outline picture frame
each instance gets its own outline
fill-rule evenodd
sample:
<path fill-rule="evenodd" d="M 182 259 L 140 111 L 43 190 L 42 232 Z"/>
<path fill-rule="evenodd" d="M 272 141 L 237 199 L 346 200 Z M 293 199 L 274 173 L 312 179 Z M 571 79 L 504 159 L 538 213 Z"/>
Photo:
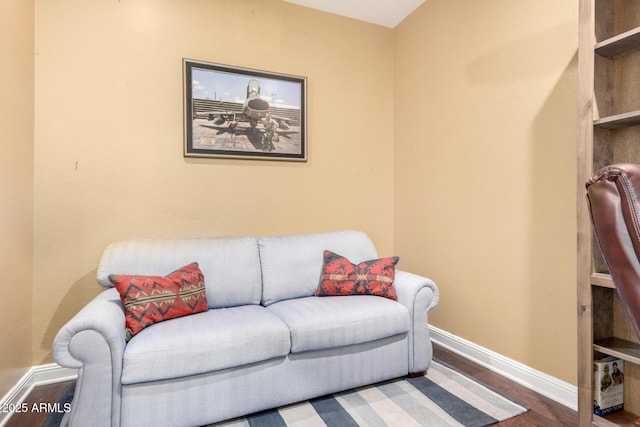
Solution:
<path fill-rule="evenodd" d="M 183 58 L 184 102 L 184 157 L 195 157 L 301 161 L 307 161 L 306 101 L 306 77 L 232 66 Z"/>

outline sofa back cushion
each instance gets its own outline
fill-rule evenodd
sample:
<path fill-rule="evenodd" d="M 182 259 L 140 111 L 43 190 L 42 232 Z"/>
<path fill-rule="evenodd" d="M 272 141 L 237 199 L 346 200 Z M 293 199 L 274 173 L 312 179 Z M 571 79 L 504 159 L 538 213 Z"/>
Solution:
<path fill-rule="evenodd" d="M 259 240 L 260 260 L 262 265 L 263 285 L 262 304 L 266 306 L 282 300 L 311 296 L 315 293 L 319 283 L 323 261 L 323 254 L 326 249 L 341 254 L 353 262 L 358 263 L 377 258 L 377 253 L 374 245 L 367 235 L 360 231 L 348 231 L 264 237 Z"/>
<path fill-rule="evenodd" d="M 97 272 L 97 279 L 99 284 L 106 287 L 114 286 L 107 277 L 111 274 L 123 274 L 164 276 L 187 264 L 197 262 L 204 276 L 207 301 L 210 308 L 217 308 L 261 303 L 261 273 L 257 239 L 252 237 L 216 237 L 214 238 L 184 239 L 147 239 L 122 241 L 109 245 L 102 256 Z"/>

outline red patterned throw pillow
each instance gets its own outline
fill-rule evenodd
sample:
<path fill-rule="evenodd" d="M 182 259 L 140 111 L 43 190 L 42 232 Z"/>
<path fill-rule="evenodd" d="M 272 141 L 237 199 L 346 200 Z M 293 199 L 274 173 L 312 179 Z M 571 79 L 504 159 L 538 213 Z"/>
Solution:
<path fill-rule="evenodd" d="M 200 312 L 207 311 L 208 307 L 205 290 L 204 277 L 197 263 L 192 263 L 171 273 L 165 277 L 157 276 L 131 275 L 110 275 L 109 279 L 114 285 L 118 291 L 125 309 L 126 333 L 126 342 L 146 327 L 158 322 Z"/>
<path fill-rule="evenodd" d="M 374 295 L 397 300 L 397 296 L 393 284 L 395 273 L 395 266 L 399 260 L 398 256 L 378 259 L 363 262 L 356 265 L 352 263 L 346 258 L 333 252 L 325 250 L 320 283 L 314 295 L 319 296 Z"/>

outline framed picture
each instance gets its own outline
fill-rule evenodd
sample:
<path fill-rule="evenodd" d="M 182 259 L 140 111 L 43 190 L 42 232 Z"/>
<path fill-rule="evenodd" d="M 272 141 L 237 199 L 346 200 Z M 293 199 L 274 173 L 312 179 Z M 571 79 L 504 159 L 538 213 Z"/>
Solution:
<path fill-rule="evenodd" d="M 306 77 L 296 76 L 185 59 L 183 61 L 185 126 L 184 157 L 208 157 L 307 161 L 306 124 Z"/>

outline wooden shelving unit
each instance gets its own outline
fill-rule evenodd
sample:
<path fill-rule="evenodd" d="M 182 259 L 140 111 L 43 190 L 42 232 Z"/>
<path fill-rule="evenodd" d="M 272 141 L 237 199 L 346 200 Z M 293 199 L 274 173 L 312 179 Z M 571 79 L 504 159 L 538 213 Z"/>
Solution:
<path fill-rule="evenodd" d="M 579 426 L 633 426 L 640 413 L 640 340 L 633 329 L 593 238 L 590 218 L 585 198 L 585 184 L 595 171 L 606 165 L 616 163 L 640 163 L 640 2 L 625 0 L 580 0 L 579 32 L 577 184 L 578 266 L 578 404 Z M 625 386 L 625 411 L 605 417 L 593 416 L 593 360 L 607 355 L 615 356 L 624 360 Z"/>

